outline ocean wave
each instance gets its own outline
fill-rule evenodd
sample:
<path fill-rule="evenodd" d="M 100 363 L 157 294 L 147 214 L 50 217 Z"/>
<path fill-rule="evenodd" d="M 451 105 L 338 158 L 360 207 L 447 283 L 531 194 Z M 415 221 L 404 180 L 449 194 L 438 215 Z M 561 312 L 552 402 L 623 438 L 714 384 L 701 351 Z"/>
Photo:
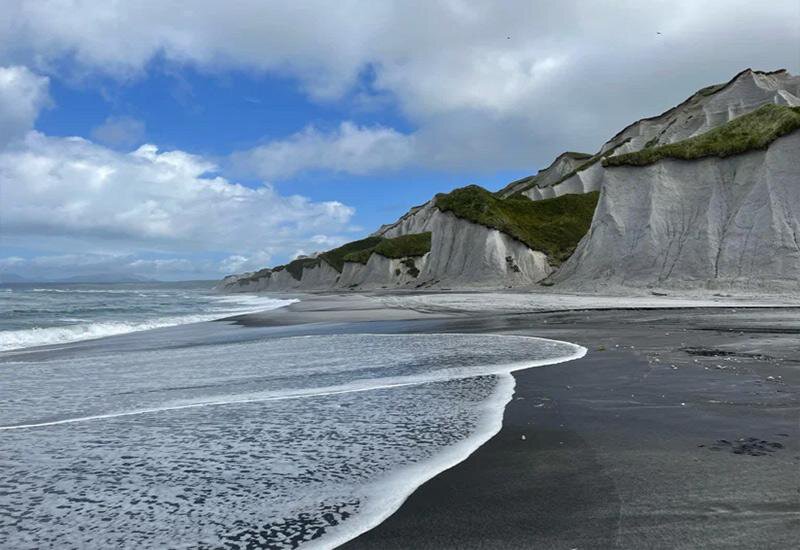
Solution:
<path fill-rule="evenodd" d="M 297 301 L 257 297 L 248 297 L 248 299 L 227 302 L 231 306 L 224 309 L 196 314 L 161 317 L 139 321 L 107 321 L 83 323 L 62 326 L 36 327 L 28 329 L 14 330 L 0 332 L 0 351 L 16 350 L 25 348 L 74 342 L 180 325 L 215 320 L 238 314 L 275 309 L 288 305 Z"/>
<path fill-rule="evenodd" d="M 47 288 L 35 288 L 30 291 L 40 293 L 55 293 L 78 294 L 98 294 L 100 293 L 105 294 L 109 293 L 114 294 L 123 294 L 138 293 L 142 291 L 139 289 L 69 289 Z"/>
<path fill-rule="evenodd" d="M 276 548 L 333 548 L 383 522 L 419 485 L 467 458 L 501 429 L 504 409 L 514 394 L 514 371 L 581 358 L 587 349 L 571 343 L 514 335 L 434 334 L 357 334 L 287 337 L 191 348 L 134 352 L 120 356 L 77 357 L 40 363 L 21 376 L 9 369 L 0 383 L 8 396 L 25 395 L 25 400 L 0 406 L 0 429 L 9 444 L 8 477 L 20 480 L 21 494 L 37 494 L 89 450 L 100 457 L 82 471 L 76 486 L 98 496 L 57 511 L 47 528 L 64 540 L 86 540 L 86 533 L 77 531 L 72 516 L 101 518 L 101 507 L 127 505 L 146 482 L 152 486 L 175 482 L 176 471 L 187 488 L 202 480 L 211 497 L 186 505 L 164 531 L 160 511 L 172 506 L 169 494 L 147 504 L 157 510 L 112 526 L 115 537 L 139 527 L 146 535 L 139 545 L 153 547 L 198 540 L 197 525 L 212 517 L 228 525 L 240 521 L 245 534 L 252 524 L 266 544 Z M 30 475 L 30 453 L 54 457 L 57 466 L 40 476 Z M 154 465 L 109 475 L 109 465 L 118 464 L 122 449 L 128 461 Z M 226 536 L 212 531 L 201 535 L 214 546 L 225 546 Z M 93 531 L 109 537 L 106 525 Z M 252 468 L 252 456 L 259 456 L 259 468 Z M 204 445 L 197 445 L 198 430 L 202 430 Z M 213 472 L 229 472 L 224 480 Z"/>
<path fill-rule="evenodd" d="M 514 371 L 572 361 L 585 355 L 586 349 L 575 344 L 572 353 L 545 359 L 519 361 L 511 363 L 504 363 L 478 368 L 452 368 L 418 375 L 360 380 L 346 384 L 277 392 L 270 391 L 232 395 L 210 400 L 186 400 L 151 408 L 145 408 L 95 415 L 66 418 L 58 420 L 4 426 L 0 426 L 0 431 L 51 426 L 117 418 L 198 408 L 255 403 L 325 397 L 353 393 L 390 389 L 490 375 L 505 376 Z M 572 345 L 566 342 L 552 341 L 557 343 Z"/>

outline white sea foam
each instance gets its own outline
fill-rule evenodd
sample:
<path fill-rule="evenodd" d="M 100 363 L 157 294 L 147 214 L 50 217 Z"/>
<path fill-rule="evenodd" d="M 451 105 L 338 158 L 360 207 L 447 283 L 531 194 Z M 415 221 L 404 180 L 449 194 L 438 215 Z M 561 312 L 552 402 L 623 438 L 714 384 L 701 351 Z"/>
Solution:
<path fill-rule="evenodd" d="M 250 297 L 244 296 L 239 300 L 223 300 L 225 306 L 211 312 L 185 315 L 158 317 L 139 321 L 113 321 L 83 322 L 61 326 L 37 327 L 18 330 L 9 330 L 0 332 L 0 351 L 5 351 L 94 339 L 166 327 L 214 320 L 237 314 L 274 309 L 288 305 L 297 301 L 296 299 L 275 299 L 263 297 Z M 96 293 L 92 290 L 83 290 L 82 293 Z M 57 289 L 42 289 L 48 292 L 52 290 L 62 292 Z"/>
<path fill-rule="evenodd" d="M 299 391 L 258 392 L 241 394 L 212 400 L 185 400 L 157 407 L 136 409 L 96 415 L 67 418 L 52 421 L 4 426 L 0 426 L 0 431 L 34 428 L 110 419 L 123 417 L 183 410 L 193 408 L 208 407 L 287 400 L 355 393 L 367 391 L 389 389 L 435 382 L 475 377 L 477 375 L 497 375 L 504 376 L 516 370 L 561 363 L 585 356 L 586 349 L 580 346 L 575 346 L 575 352 L 554 359 L 532 360 L 470 368 L 449 368 L 419 375 L 376 378 L 356 381 L 348 384 L 304 389 Z M 567 342 L 551 341 L 571 345 Z M 307 335 L 299 338 L 309 338 Z"/>
<path fill-rule="evenodd" d="M 3 473 L 20 488 L 12 507 L 26 507 L 27 495 L 37 494 L 43 486 L 56 488 L 34 515 L 26 516 L 19 526 L 19 537 L 28 536 L 27 525 L 40 525 L 39 514 L 51 519 L 35 536 L 42 547 L 56 540 L 65 545 L 103 546 L 109 540 L 124 540 L 131 546 L 254 544 L 279 548 L 332 548 L 374 527 L 395 511 L 420 484 L 462 461 L 500 430 L 504 408 L 514 392 L 511 371 L 573 360 L 587 353 L 585 348 L 569 343 L 528 337 L 450 333 L 446 334 L 353 334 L 272 338 L 207 346 L 52 359 L 30 363 L 6 363 L 0 370 L 0 423 L 7 468 Z M 48 471 L 31 475 L 31 456 L 48 456 Z M 87 454 L 95 457 L 76 478 L 73 464 Z M 110 508 L 121 513 L 113 524 L 104 521 Z M 88 493 L 92 500 L 72 500 L 59 496 Z M 147 487 L 161 488 L 138 504 Z M 9 542 L 23 540 L 11 532 Z"/>
<path fill-rule="evenodd" d="M 586 348 L 575 346 L 575 353 L 557 359 L 529 364 L 520 363 L 507 371 L 498 373 L 498 384 L 492 397 L 484 401 L 479 421 L 470 437 L 464 439 L 450 446 L 428 461 L 415 464 L 396 470 L 374 484 L 369 508 L 351 520 L 329 530 L 324 537 L 314 540 L 303 546 L 305 550 L 332 549 L 353 539 L 379 525 L 397 511 L 416 489 L 429 480 L 462 462 L 493 437 L 501 430 L 505 408 L 512 399 L 516 382 L 510 373 L 516 370 L 566 362 L 583 357 L 587 352 Z"/>

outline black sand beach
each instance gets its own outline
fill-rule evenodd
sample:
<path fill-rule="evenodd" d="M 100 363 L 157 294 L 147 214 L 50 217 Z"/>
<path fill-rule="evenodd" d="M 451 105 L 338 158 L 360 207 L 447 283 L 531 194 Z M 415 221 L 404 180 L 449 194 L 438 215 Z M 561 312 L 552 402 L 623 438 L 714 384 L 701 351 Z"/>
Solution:
<path fill-rule="evenodd" d="M 800 540 L 800 358 L 798 309 L 700 309 L 592 311 L 503 315 L 459 315 L 449 310 L 436 317 L 435 326 L 411 320 L 402 323 L 402 330 L 423 330 L 525 334 L 577 342 L 590 350 L 585 358 L 569 363 L 517 372 L 515 397 L 506 409 L 502 431 L 462 463 L 425 483 L 384 523 L 344 545 L 348 548 L 791 548 Z M 328 320 L 351 321 L 342 304 Z M 271 323 L 265 318 L 247 317 L 247 324 Z M 372 325 L 360 311 L 353 320 Z M 312 299 L 302 308 L 314 310 Z M 313 322 L 326 321 L 317 312 Z"/>

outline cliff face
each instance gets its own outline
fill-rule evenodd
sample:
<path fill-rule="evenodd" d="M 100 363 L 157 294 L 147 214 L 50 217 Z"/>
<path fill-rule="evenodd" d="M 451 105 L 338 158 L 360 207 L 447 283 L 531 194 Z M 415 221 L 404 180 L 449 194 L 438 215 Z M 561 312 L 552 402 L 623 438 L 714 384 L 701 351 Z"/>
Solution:
<path fill-rule="evenodd" d="M 591 228 L 575 253 L 552 279 L 556 282 L 579 288 L 595 288 L 607 285 L 773 289 L 800 289 L 800 130 L 773 141 L 766 150 L 756 150 L 725 158 L 711 157 L 690 161 L 667 158 L 646 166 L 620 166 L 606 168 L 602 182 L 602 192 Z"/>
<path fill-rule="evenodd" d="M 800 97 L 800 79 L 780 70 L 772 73 L 745 70 L 727 83 L 702 89 L 677 106 L 657 116 L 636 121 L 611 138 L 593 155 L 567 151 L 537 175 L 514 181 L 495 194 L 473 185 L 434 197 L 368 237 L 312 258 L 301 258 L 283 266 L 226 278 L 219 287 L 227 291 L 472 287 L 485 288 L 529 287 L 543 281 L 584 290 L 613 284 L 641 287 L 746 287 L 759 289 L 800 288 Z"/>
<path fill-rule="evenodd" d="M 414 288 L 418 284 L 419 270 L 425 266 L 428 255 L 398 259 L 388 258 L 374 253 L 365 264 L 354 262 L 345 262 L 341 273 L 325 262 L 321 262 L 318 266 L 304 268 L 298 280 L 286 270 L 263 272 L 258 275 L 251 273 L 226 277 L 219 285 L 221 289 L 230 292 L 287 291 L 305 291 L 347 289 L 366 289 L 408 287 Z"/>
<path fill-rule="evenodd" d="M 503 232 L 459 218 L 448 212 L 443 212 L 435 206 L 435 201 L 431 201 L 416 212 L 404 218 L 398 223 L 384 229 L 382 236 L 390 237 L 429 230 L 433 236 L 431 252 L 419 279 L 431 285 L 450 286 L 501 287 L 530 285 L 547 277 L 553 270 L 548 261 L 547 254 L 534 250 Z"/>
<path fill-rule="evenodd" d="M 707 132 L 740 116 L 751 112 L 766 104 L 800 106 L 800 77 L 794 76 L 785 71 L 764 72 L 747 69 L 737 75 L 727 83 L 708 87 L 698 91 L 682 103 L 658 116 L 640 120 L 628 126 L 603 145 L 601 153 L 616 148 L 614 154 L 622 154 L 654 146 L 681 141 Z"/>
<path fill-rule="evenodd" d="M 605 143 L 595 155 L 584 155 L 582 159 L 573 163 L 571 169 L 563 172 L 563 157 L 569 153 L 561 154 L 552 165 L 535 176 L 513 182 L 500 192 L 504 197 L 520 192 L 535 201 L 571 193 L 585 193 L 599 190 L 604 176 L 601 162 L 604 157 L 615 156 L 688 139 L 703 134 L 740 116 L 754 111 L 766 104 L 800 106 L 800 77 L 794 76 L 785 71 L 767 72 L 755 71 L 748 69 L 738 74 L 727 83 L 711 86 L 698 91 L 683 102 L 658 116 L 642 119 L 628 126 Z M 561 175 L 557 178 L 552 177 L 556 173 Z"/>
<path fill-rule="evenodd" d="M 319 266 L 303 268 L 300 279 L 296 279 L 286 269 L 256 275 L 251 273 L 227 278 L 220 284 L 224 290 L 234 292 L 341 289 L 422 288 L 456 286 L 460 287 L 491 288 L 532 285 L 554 272 L 545 253 L 534 250 L 503 232 L 458 218 L 452 214 L 443 212 L 430 203 L 378 235 L 388 239 L 429 232 L 431 236 L 430 251 L 420 256 L 405 256 L 397 258 L 388 258 L 379 254 L 371 254 L 365 264 L 345 260 L 341 274 L 323 260 Z"/>

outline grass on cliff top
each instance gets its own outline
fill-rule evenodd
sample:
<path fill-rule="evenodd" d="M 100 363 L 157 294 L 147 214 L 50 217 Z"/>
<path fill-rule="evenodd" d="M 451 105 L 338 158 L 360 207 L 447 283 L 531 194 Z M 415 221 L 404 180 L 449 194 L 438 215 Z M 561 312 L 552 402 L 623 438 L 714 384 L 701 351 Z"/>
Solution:
<path fill-rule="evenodd" d="M 318 267 L 323 260 L 339 272 L 341 272 L 344 264 L 344 257 L 349 254 L 364 249 L 370 249 L 382 240 L 380 237 L 368 237 L 368 238 L 346 244 L 342 246 L 325 252 L 314 258 L 298 258 L 284 265 L 277 266 L 272 269 L 273 273 L 285 270 L 289 272 L 292 277 L 297 280 L 301 280 L 302 276 L 303 270 Z"/>
<path fill-rule="evenodd" d="M 533 249 L 546 253 L 552 263 L 557 264 L 567 259 L 574 251 L 578 243 L 588 230 L 599 198 L 599 192 L 583 194 L 569 194 L 550 199 L 533 201 L 523 195 L 514 195 L 503 200 L 476 184 L 444 194 L 437 195 L 435 206 L 444 212 L 451 212 L 457 217 L 495 229 L 507 234 Z"/>
<path fill-rule="evenodd" d="M 275 266 L 272 270 L 274 272 L 279 272 L 285 270 L 296 280 L 301 280 L 303 270 L 307 268 L 318 267 L 320 264 L 320 258 L 298 258 L 284 265 Z"/>
<path fill-rule="evenodd" d="M 693 160 L 711 156 L 726 157 L 741 154 L 752 150 L 765 148 L 776 139 L 800 128 L 800 107 L 791 107 L 771 104 L 767 104 L 752 112 L 738 117 L 723 125 L 698 136 L 674 143 L 603 159 L 603 166 L 645 166 L 666 158 Z"/>
<path fill-rule="evenodd" d="M 431 232 L 423 232 L 425 233 L 410 234 L 397 237 L 384 239 L 381 243 L 376 246 L 375 253 L 383 256 L 389 258 L 397 259 L 401 258 L 422 256 L 431 250 Z"/>
<path fill-rule="evenodd" d="M 255 282 L 262 278 L 270 276 L 272 269 L 266 268 L 257 271 L 253 273 L 248 277 L 243 277 L 237 280 L 237 284 L 242 287 L 250 282 Z"/>
<path fill-rule="evenodd" d="M 549 187 L 554 187 L 576 175 L 578 173 L 587 169 L 611 154 L 618 148 L 629 141 L 630 141 L 630 137 L 626 139 L 612 148 L 604 152 L 600 152 L 593 155 L 583 154 L 579 154 L 583 157 L 573 157 L 580 160 L 585 158 L 585 161 L 579 165 L 573 170 L 563 176 L 548 186 Z M 538 181 L 533 180 L 519 189 L 516 193 L 521 194 L 538 185 Z"/>
<path fill-rule="evenodd" d="M 354 261 L 365 264 L 372 253 L 378 253 L 390 258 L 398 258 L 416 256 L 420 256 L 430 251 L 431 243 L 431 233 L 421 233 L 390 239 L 375 236 L 348 243 L 337 248 L 326 251 L 314 258 L 298 258 L 284 265 L 280 265 L 268 270 L 263 270 L 251 276 L 248 280 L 254 280 L 267 275 L 270 271 L 274 272 L 287 271 L 295 280 L 301 280 L 303 270 L 318 267 L 323 260 L 341 274 L 345 261 Z"/>
<path fill-rule="evenodd" d="M 373 247 L 348 254 L 344 259 L 345 261 L 366 264 L 372 254 L 376 253 L 385 257 L 396 259 L 401 258 L 422 256 L 431 250 L 431 232 L 425 232 L 425 233 L 411 234 L 401 236 L 394 238 L 388 238 L 380 239 L 380 242 Z"/>
<path fill-rule="evenodd" d="M 347 243 L 337 248 L 322 253 L 319 257 L 326 261 L 330 265 L 340 273 L 343 269 L 346 257 L 351 254 L 366 250 L 372 249 L 382 241 L 382 237 L 371 237 Z"/>

